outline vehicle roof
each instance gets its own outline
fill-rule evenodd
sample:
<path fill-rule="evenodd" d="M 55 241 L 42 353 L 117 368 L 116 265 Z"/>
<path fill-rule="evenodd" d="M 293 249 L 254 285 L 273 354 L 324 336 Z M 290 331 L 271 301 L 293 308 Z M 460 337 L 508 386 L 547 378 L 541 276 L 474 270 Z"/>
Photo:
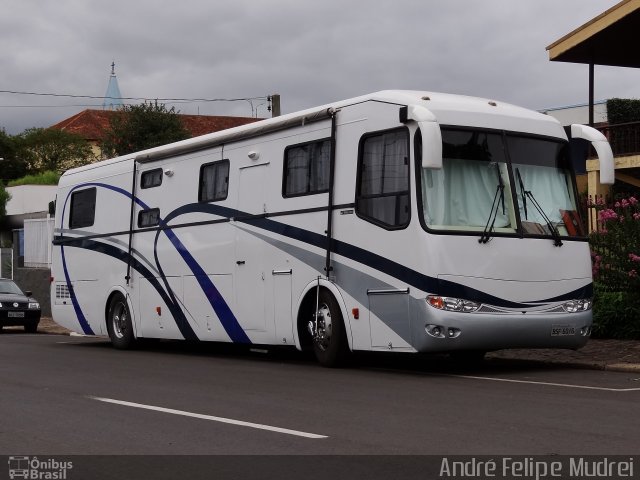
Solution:
<path fill-rule="evenodd" d="M 562 126 L 554 117 L 507 103 L 469 96 L 425 91 L 401 90 L 385 90 L 312 108 L 257 122 L 192 138 L 69 170 L 61 177 L 61 184 L 65 177 L 101 166 L 136 159 L 142 161 L 210 147 L 217 144 L 228 143 L 282 128 L 329 117 L 327 112 L 370 101 L 389 103 L 401 106 L 408 105 L 419 105 L 430 111 L 441 125 L 473 126 L 537 134 L 567 139 Z"/>

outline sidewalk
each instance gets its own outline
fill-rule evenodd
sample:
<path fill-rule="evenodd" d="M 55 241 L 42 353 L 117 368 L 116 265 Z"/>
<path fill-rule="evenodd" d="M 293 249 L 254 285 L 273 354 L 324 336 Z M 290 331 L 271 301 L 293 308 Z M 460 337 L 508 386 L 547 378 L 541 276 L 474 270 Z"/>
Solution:
<path fill-rule="evenodd" d="M 586 346 L 577 351 L 556 349 L 525 349 L 505 350 L 488 353 L 486 359 L 491 360 L 512 360 L 543 363 L 549 365 L 561 365 L 579 368 L 595 369 L 626 372 L 640 373 L 640 341 L 626 340 L 609 340 L 591 339 Z M 42 317 L 38 330 L 40 333 L 68 335 L 70 331 L 53 322 L 50 317 Z"/>

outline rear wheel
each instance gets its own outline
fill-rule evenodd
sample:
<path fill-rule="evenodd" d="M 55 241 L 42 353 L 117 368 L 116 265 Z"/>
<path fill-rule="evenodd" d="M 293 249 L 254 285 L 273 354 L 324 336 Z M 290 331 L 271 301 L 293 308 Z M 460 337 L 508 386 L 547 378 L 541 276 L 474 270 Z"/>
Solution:
<path fill-rule="evenodd" d="M 127 349 L 133 347 L 136 341 L 133 331 L 131 317 L 126 298 L 121 294 L 116 294 L 110 302 L 107 317 L 107 330 L 113 346 L 119 349 Z"/>
<path fill-rule="evenodd" d="M 339 304 L 331 293 L 325 289 L 321 289 L 319 294 L 317 309 L 312 319 L 309 323 L 309 328 L 312 338 L 313 347 L 315 355 L 320 364 L 327 367 L 337 367 L 343 365 L 346 361 L 349 354 L 349 350 L 343 318 Z"/>

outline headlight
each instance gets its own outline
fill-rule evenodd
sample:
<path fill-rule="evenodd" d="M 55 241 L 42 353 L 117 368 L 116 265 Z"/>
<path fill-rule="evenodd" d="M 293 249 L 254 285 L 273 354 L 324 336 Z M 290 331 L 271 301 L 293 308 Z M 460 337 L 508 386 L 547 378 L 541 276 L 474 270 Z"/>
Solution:
<path fill-rule="evenodd" d="M 2 308 L 2 303 L 0 301 L 0 308 Z"/>
<path fill-rule="evenodd" d="M 40 304 L 37 302 L 29 302 L 28 307 L 30 309 L 40 309 Z"/>
<path fill-rule="evenodd" d="M 577 300 L 572 300 L 565 302 L 562 306 L 565 311 L 569 313 L 573 313 L 591 310 L 593 303 L 592 299 L 579 299 Z"/>
<path fill-rule="evenodd" d="M 469 313 L 476 311 L 480 308 L 481 304 L 476 302 L 452 297 L 444 297 L 433 295 L 429 295 L 426 300 L 428 304 L 434 308 L 442 310 Z"/>

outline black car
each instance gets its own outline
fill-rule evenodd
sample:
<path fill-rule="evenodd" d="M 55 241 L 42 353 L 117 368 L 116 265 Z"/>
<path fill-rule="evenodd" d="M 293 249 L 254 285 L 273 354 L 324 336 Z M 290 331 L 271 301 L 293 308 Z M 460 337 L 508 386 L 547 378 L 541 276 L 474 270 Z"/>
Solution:
<path fill-rule="evenodd" d="M 41 315 L 41 310 L 39 302 L 31 297 L 32 292 L 28 291 L 24 292 L 10 279 L 0 278 L 0 330 L 5 326 L 24 326 L 25 331 L 29 333 L 36 333 Z"/>

